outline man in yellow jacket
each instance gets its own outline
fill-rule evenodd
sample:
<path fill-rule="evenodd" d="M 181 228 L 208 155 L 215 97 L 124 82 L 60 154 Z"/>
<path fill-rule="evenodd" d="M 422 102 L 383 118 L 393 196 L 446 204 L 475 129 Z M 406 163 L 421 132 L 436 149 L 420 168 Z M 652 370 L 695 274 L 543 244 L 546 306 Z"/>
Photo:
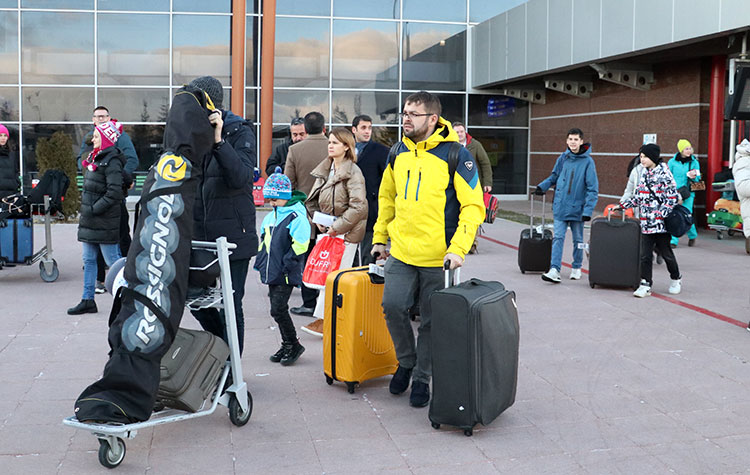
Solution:
<path fill-rule="evenodd" d="M 390 256 L 386 262 L 383 306 L 389 331 L 394 343 L 399 366 L 390 383 L 390 393 L 398 394 L 404 393 L 412 381 L 410 404 L 415 407 L 424 407 L 430 402 L 429 383 L 431 375 L 431 310 L 428 295 L 444 286 L 443 264 L 447 263 L 451 269 L 460 267 L 473 242 L 475 234 L 485 215 L 483 196 L 476 163 L 471 154 L 458 144 L 458 136 L 447 121 L 441 117 L 441 104 L 437 97 L 424 91 L 407 96 L 402 113 L 404 136 L 394 156 L 390 159 L 383 176 L 379 192 L 379 211 L 373 234 L 373 256 Z M 421 320 L 416 343 L 408 311 L 414 302 L 418 290 Z M 389 237 L 391 242 L 390 254 L 385 249 Z"/>

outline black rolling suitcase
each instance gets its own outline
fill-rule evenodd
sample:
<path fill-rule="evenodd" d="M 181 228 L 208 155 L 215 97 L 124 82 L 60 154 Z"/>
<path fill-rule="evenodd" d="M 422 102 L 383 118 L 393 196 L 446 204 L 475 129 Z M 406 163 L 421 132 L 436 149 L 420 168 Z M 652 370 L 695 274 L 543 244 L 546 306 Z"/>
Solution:
<path fill-rule="evenodd" d="M 531 195 L 530 227 L 521 232 L 518 249 L 518 264 L 522 273 L 529 272 L 546 272 L 550 266 L 553 232 L 545 228 L 545 196 L 542 197 L 542 218 L 541 233 L 536 230 L 533 225 L 534 215 L 533 211 L 534 195 Z"/>
<path fill-rule="evenodd" d="M 610 212 L 606 217 L 599 217 L 594 219 L 591 225 L 589 249 L 589 283 L 592 289 L 597 285 L 617 287 L 629 287 L 638 288 L 640 281 L 640 264 L 641 230 L 638 220 L 630 218 L 626 219 L 625 216 L 613 218 Z"/>
<path fill-rule="evenodd" d="M 157 400 L 167 407 L 193 412 L 198 411 L 208 397 L 217 387 L 217 383 L 230 352 L 226 343 L 220 338 L 208 332 L 180 328 L 175 335 L 174 341 L 168 352 L 162 357 L 160 369 L 161 378 L 157 396 Z"/>
<path fill-rule="evenodd" d="M 466 435 L 472 435 L 476 422 L 487 426 L 501 413 L 514 403 L 516 394 L 519 347 L 519 326 L 514 292 L 506 290 L 502 283 L 472 279 L 466 282 L 434 292 L 431 296 L 432 322 L 431 342 L 433 394 L 429 410 L 429 418 L 434 428 L 438 429 L 442 423 L 462 428 Z M 446 276 L 446 287 L 450 282 Z"/>

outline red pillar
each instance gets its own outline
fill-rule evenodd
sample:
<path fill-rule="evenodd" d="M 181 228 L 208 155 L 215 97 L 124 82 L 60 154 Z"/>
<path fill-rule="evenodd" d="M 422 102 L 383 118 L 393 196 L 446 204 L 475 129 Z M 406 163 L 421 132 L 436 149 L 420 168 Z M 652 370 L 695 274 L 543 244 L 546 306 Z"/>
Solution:
<path fill-rule="evenodd" d="M 723 153 L 723 138 L 725 90 L 726 66 L 726 55 L 712 57 L 712 64 L 710 90 L 708 149 L 708 164 L 705 179 L 707 184 L 712 182 L 715 173 L 720 172 L 724 164 Z M 719 195 L 708 186 L 706 196 L 706 210 L 710 211 Z"/>

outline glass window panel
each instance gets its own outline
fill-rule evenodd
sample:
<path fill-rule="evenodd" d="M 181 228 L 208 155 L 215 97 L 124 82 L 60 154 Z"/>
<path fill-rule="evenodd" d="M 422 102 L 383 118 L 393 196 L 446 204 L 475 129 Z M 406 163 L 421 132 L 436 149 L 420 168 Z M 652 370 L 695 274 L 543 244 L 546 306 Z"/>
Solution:
<path fill-rule="evenodd" d="M 94 7 L 94 0 L 21 0 L 21 8 L 55 9 L 75 9 L 79 10 L 83 9 L 92 10 Z"/>
<path fill-rule="evenodd" d="M 49 84 L 94 84 L 94 53 L 93 14 L 87 13 L 31 12 L 27 11 L 22 13 L 22 81 L 26 83 Z"/>
<path fill-rule="evenodd" d="M 333 13 L 333 17 L 352 17 L 375 18 L 398 19 L 400 14 L 400 0 L 381 0 L 373 2 L 360 2 L 349 0 L 334 0 Z"/>
<path fill-rule="evenodd" d="M 258 89 L 245 89 L 245 118 L 250 121 L 257 122 L 257 112 L 256 114 L 257 97 Z"/>
<path fill-rule="evenodd" d="M 125 1 L 121 0 L 98 0 L 98 9 L 101 10 L 135 11 L 169 11 L 170 0 L 129 0 Z"/>
<path fill-rule="evenodd" d="M 5 83 L 18 84 L 18 12 L 1 11 L 0 14 L 0 83 Z"/>
<path fill-rule="evenodd" d="M 314 111 L 322 113 L 328 122 L 328 116 L 329 104 L 327 91 L 283 90 L 275 90 L 274 95 L 273 118 L 273 123 L 289 124 L 292 119 L 296 117 L 303 117 L 308 113 Z"/>
<path fill-rule="evenodd" d="M 158 158 L 162 151 L 163 136 L 165 127 L 162 125 L 126 125 L 122 128 L 130 137 L 134 145 L 139 161 L 137 171 L 147 171 Z"/>
<path fill-rule="evenodd" d="M 423 0 L 403 0 L 403 19 L 435 21 L 445 21 L 466 22 L 466 6 L 467 2 L 463 0 L 432 0 L 428 3 Z"/>
<path fill-rule="evenodd" d="M 519 5 L 527 2 L 529 0 L 471 0 L 470 5 L 470 22 L 481 22 L 498 15 Z"/>
<path fill-rule="evenodd" d="M 109 85 L 119 84 L 126 85 L 169 85 L 169 17 L 165 15 L 121 14 L 99 14 L 98 19 L 98 75 L 100 84 Z"/>
<path fill-rule="evenodd" d="M 468 126 L 516 126 L 527 127 L 529 116 L 529 103 L 509 97 L 498 95 L 469 95 L 469 103 Z"/>
<path fill-rule="evenodd" d="M 178 12 L 182 11 L 187 12 L 206 12 L 231 13 L 231 0 L 213 0 L 209 1 L 205 0 L 173 0 L 173 11 Z"/>
<path fill-rule="evenodd" d="M 225 85 L 230 85 L 231 64 L 230 49 L 230 33 L 231 17 L 225 16 L 173 15 L 173 80 L 175 84 L 185 84 L 197 77 L 208 75 L 213 76 Z"/>
<path fill-rule="evenodd" d="M 18 5 L 17 0 L 0 0 L 0 8 L 17 8 Z"/>
<path fill-rule="evenodd" d="M 333 87 L 398 89 L 398 24 L 394 22 L 375 22 L 365 21 L 335 20 L 333 28 Z"/>
<path fill-rule="evenodd" d="M 526 194 L 527 168 L 528 130 L 478 129 L 469 127 L 468 132 L 475 139 L 481 142 L 487 153 L 493 168 L 493 194 Z"/>
<path fill-rule="evenodd" d="M 301 18 L 282 18 L 276 19 L 275 67 L 274 65 L 275 85 L 282 87 L 327 87 L 329 72 L 329 20 Z"/>
<path fill-rule="evenodd" d="M 277 0 L 276 5 L 276 11 L 277 15 L 283 14 L 298 15 L 330 16 L 330 1 L 326 0 L 313 1 L 307 0 Z"/>
<path fill-rule="evenodd" d="M 245 47 L 246 55 L 245 87 L 255 87 L 258 83 L 259 59 L 258 51 L 259 41 L 260 41 L 258 28 L 259 18 L 254 16 L 248 16 L 246 24 L 246 43 Z"/>
<path fill-rule="evenodd" d="M 0 87 L 0 122 L 11 121 L 19 121 L 18 93 L 18 87 Z"/>
<path fill-rule="evenodd" d="M 40 138 L 50 138 L 54 132 L 61 131 L 69 136 L 72 140 L 72 146 L 70 151 L 70 155 L 73 160 L 77 157 L 80 147 L 81 142 L 86 134 L 90 131 L 92 126 L 90 122 L 87 124 L 45 124 L 23 125 L 23 145 L 22 149 L 24 168 L 24 188 L 28 191 L 31 185 L 30 179 L 35 176 L 38 170 L 36 160 L 36 146 Z M 74 178 L 70 177 L 72 184 L 74 183 Z"/>
<path fill-rule="evenodd" d="M 99 88 L 98 93 L 98 104 L 103 105 L 109 109 L 112 118 L 122 122 L 166 122 L 166 113 L 169 107 L 169 89 L 121 89 Z"/>
<path fill-rule="evenodd" d="M 24 121 L 43 121 L 47 122 L 58 121 L 90 121 L 94 100 L 94 88 L 46 88 L 22 87 L 22 108 Z"/>
<path fill-rule="evenodd" d="M 398 93 L 363 91 L 333 91 L 332 96 L 333 116 L 332 123 L 347 124 L 351 124 L 354 117 L 361 114 L 365 114 L 371 116 L 374 123 L 398 124 L 398 115 L 399 110 L 398 99 Z"/>
<path fill-rule="evenodd" d="M 377 126 L 373 127 L 372 140 L 387 146 L 388 147 L 392 146 L 396 142 L 401 139 L 398 127 L 389 127 Z"/>
<path fill-rule="evenodd" d="M 466 73 L 465 58 L 466 31 L 465 26 L 455 25 L 417 23 L 404 23 L 403 55 L 404 59 L 402 68 L 403 80 L 402 89 L 429 90 L 464 90 Z"/>

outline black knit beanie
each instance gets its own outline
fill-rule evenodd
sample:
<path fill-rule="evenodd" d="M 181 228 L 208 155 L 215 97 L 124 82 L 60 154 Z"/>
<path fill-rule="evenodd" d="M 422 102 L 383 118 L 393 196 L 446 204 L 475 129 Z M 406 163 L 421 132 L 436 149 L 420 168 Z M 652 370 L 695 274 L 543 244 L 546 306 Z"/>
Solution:
<path fill-rule="evenodd" d="M 207 93 L 216 108 L 222 109 L 223 93 L 223 88 L 221 82 L 215 78 L 210 76 L 203 76 L 197 78 L 190 82 L 190 86 L 196 87 Z"/>
<path fill-rule="evenodd" d="M 653 161 L 657 166 L 661 161 L 660 152 L 660 148 L 657 144 L 649 143 L 650 144 L 645 144 L 640 148 L 640 152 Z"/>

